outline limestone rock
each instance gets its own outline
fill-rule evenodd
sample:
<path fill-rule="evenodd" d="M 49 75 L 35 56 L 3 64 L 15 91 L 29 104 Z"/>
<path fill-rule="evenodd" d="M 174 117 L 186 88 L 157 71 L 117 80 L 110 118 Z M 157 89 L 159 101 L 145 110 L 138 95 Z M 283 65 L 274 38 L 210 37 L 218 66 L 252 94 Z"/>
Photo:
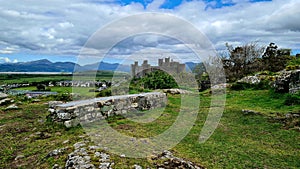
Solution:
<path fill-rule="evenodd" d="M 135 169 L 144 169 L 142 167 L 136 164 L 134 166 Z"/>
<path fill-rule="evenodd" d="M 8 98 L 2 98 L 4 99 L 0 99 L 0 106 L 6 105 L 12 102 L 12 99 Z"/>
<path fill-rule="evenodd" d="M 156 164 L 156 168 L 161 168 L 170 169 L 177 168 L 194 169 L 204 169 L 204 167 L 200 166 L 197 165 L 191 162 L 174 156 L 170 151 L 164 150 L 162 154 L 157 155 L 157 157 L 153 159 L 156 159 L 164 162 L 161 164 Z"/>
<path fill-rule="evenodd" d="M 17 155 L 15 158 L 15 160 L 18 160 L 24 158 L 25 156 L 21 154 L 22 155 Z"/>
<path fill-rule="evenodd" d="M 62 154 L 63 154 L 63 153 L 65 150 L 65 148 L 59 148 L 61 149 L 56 149 L 48 153 L 49 154 L 45 157 L 47 158 L 55 156 Z"/>
<path fill-rule="evenodd" d="M 63 104 L 63 102 L 61 101 L 50 101 L 48 102 L 49 108 L 55 108 L 56 105 Z"/>
<path fill-rule="evenodd" d="M 248 76 L 244 77 L 236 82 L 245 83 L 252 84 L 256 84 L 260 83 L 261 80 L 256 76 Z"/>
<path fill-rule="evenodd" d="M 296 70 L 291 73 L 289 87 L 289 93 L 294 94 L 298 92 L 299 90 L 300 92 L 300 69 Z"/>
<path fill-rule="evenodd" d="M 14 104 L 11 105 L 5 108 L 5 110 L 15 110 L 20 108 Z"/>
<path fill-rule="evenodd" d="M 188 94 L 192 92 L 186 90 L 180 89 L 164 89 L 163 91 L 164 93 L 177 94 Z"/>
<path fill-rule="evenodd" d="M 0 100 L 3 99 L 7 98 L 9 96 L 7 94 L 0 92 Z"/>

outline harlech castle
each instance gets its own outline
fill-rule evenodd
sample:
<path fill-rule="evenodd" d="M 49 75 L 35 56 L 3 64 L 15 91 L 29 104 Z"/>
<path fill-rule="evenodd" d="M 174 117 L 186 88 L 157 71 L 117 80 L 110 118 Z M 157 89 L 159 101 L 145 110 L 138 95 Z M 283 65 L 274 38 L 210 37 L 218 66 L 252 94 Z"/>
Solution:
<path fill-rule="evenodd" d="M 150 66 L 152 65 L 148 64 L 148 60 L 144 60 L 143 64 L 140 66 L 139 66 L 137 61 L 132 64 L 131 67 L 131 72 L 133 77 L 142 77 L 146 74 L 156 70 L 161 70 L 172 74 L 176 73 L 177 74 L 182 72 L 186 72 L 186 69 L 185 64 L 181 64 L 181 63 L 170 60 L 170 58 L 166 58 L 164 59 L 158 59 L 158 66 Z"/>

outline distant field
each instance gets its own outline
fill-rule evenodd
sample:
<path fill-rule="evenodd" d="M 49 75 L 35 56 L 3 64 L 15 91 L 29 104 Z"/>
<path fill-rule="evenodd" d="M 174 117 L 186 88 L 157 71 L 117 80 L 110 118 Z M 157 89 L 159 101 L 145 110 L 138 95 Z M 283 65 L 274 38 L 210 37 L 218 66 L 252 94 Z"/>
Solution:
<path fill-rule="evenodd" d="M 23 74 L 0 74 L 0 85 L 3 84 L 23 83 L 43 82 L 44 81 L 57 81 L 70 80 L 72 79 L 72 75 L 50 75 L 52 74 L 47 75 L 43 74 L 43 75 Z"/>
<path fill-rule="evenodd" d="M 90 89 L 95 89 L 92 87 L 89 88 L 77 87 L 78 88 L 74 87 L 75 88 L 69 87 L 61 87 L 53 86 L 55 87 L 50 87 L 51 91 L 51 92 L 66 93 L 77 93 L 81 95 L 81 96 L 94 97 L 95 93 L 93 92 L 89 92 Z M 38 89 L 34 86 L 30 86 L 28 87 L 24 87 L 13 89 L 16 90 L 28 90 L 33 91 Z"/>
<path fill-rule="evenodd" d="M 0 74 L 0 85 L 4 84 L 23 83 L 43 82 L 56 81 L 73 80 L 71 79 L 80 80 L 106 80 L 106 81 L 110 80 L 114 77 L 124 77 L 129 75 L 126 73 L 118 72 L 104 71 L 100 71 L 96 73 L 94 72 L 86 72 L 78 73 L 71 75 L 73 74 Z"/>

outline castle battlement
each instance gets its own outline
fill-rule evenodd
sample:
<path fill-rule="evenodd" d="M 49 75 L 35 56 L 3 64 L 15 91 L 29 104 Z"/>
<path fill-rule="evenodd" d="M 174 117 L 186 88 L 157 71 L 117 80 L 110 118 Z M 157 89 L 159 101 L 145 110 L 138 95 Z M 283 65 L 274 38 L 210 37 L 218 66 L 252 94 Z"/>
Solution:
<path fill-rule="evenodd" d="M 133 77 L 142 77 L 146 74 L 156 70 L 160 70 L 164 71 L 168 73 L 175 73 L 177 74 L 182 72 L 186 72 L 186 69 L 185 64 L 182 64 L 178 62 L 175 62 L 169 58 L 166 58 L 162 59 L 158 59 L 158 66 L 151 66 L 148 62 L 148 60 L 144 60 L 141 66 L 140 67 L 137 61 L 135 61 L 131 66 L 131 73 Z"/>

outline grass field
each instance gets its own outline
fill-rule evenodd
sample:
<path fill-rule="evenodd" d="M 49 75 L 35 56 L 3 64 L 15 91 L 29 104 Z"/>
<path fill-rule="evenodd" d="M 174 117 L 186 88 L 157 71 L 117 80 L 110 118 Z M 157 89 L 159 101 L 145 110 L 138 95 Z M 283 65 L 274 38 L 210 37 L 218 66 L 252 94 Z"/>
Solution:
<path fill-rule="evenodd" d="M 0 74 L 0 85 L 7 84 L 21 83 L 25 83 L 42 82 L 56 81 L 73 80 L 73 79 L 78 80 L 103 80 L 110 81 L 114 77 L 123 77 L 128 76 L 128 73 L 121 72 L 103 71 L 94 72 L 90 71 L 92 72 L 83 72 L 71 74 Z"/>
<path fill-rule="evenodd" d="M 223 115 L 218 127 L 210 138 L 204 143 L 198 143 L 199 135 L 206 119 L 210 101 L 210 95 L 208 91 L 200 93 L 201 101 L 200 111 L 197 120 L 195 124 L 187 136 L 176 146 L 172 150 L 175 155 L 209 168 L 300 168 L 300 133 L 298 128 L 286 128 L 283 123 L 271 120 L 275 117 L 285 117 L 285 114 L 292 112 L 299 113 L 300 105 L 288 106 L 284 105 L 284 97 L 273 97 L 269 90 L 247 90 L 243 91 L 228 91 L 226 107 Z M 35 103 L 21 98 L 15 98 L 16 101 L 20 100 L 19 110 L 13 110 L 7 111 L 2 108 L 0 110 L 0 135 L 2 139 L 0 145 L 0 168 L 19 168 L 32 168 L 36 166 L 40 168 L 51 168 L 55 163 L 63 167 L 67 156 L 73 150 L 72 145 L 77 142 L 86 138 L 78 136 L 84 135 L 84 130 L 80 127 L 70 129 L 66 129 L 62 126 L 52 123 L 46 120 L 47 112 L 47 105 L 43 104 L 49 100 L 43 97 L 40 103 Z M 178 95 L 170 95 L 168 105 L 163 114 L 156 120 L 150 123 L 141 124 L 133 122 L 122 117 L 116 117 L 108 119 L 111 126 L 120 132 L 130 136 L 143 137 L 154 136 L 166 130 L 173 123 L 177 116 L 181 100 Z M 112 154 L 111 158 L 115 161 L 115 168 L 130 168 L 134 164 L 139 164 L 145 168 L 153 166 L 149 159 L 139 159 L 121 158 Z M 46 158 L 45 157 L 49 151 L 63 147 L 69 147 L 64 153 L 56 157 Z M 244 114 L 241 109 L 248 109 L 260 112 L 257 114 Z M 24 157 L 17 160 L 14 158 L 19 155 L 24 155 Z M 68 139 L 69 143 L 62 143 Z"/>

